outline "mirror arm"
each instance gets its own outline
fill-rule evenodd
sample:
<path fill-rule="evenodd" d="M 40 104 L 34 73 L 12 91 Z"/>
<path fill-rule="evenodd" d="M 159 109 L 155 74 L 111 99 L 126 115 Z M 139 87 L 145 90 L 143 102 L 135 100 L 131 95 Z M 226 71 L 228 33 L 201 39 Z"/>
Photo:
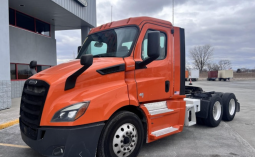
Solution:
<path fill-rule="evenodd" d="M 158 58 L 153 57 L 155 58 L 148 58 L 141 62 L 138 62 L 136 66 L 136 69 L 139 69 L 146 68 L 146 64 L 147 65 L 152 62 L 156 59 Z"/>
<path fill-rule="evenodd" d="M 90 67 L 93 63 L 93 55 L 89 54 L 85 55 L 83 55 L 80 60 L 81 65 L 83 65 L 83 67 L 78 70 L 71 75 L 66 79 L 65 85 L 65 89 L 64 89 L 65 91 L 71 89 L 75 87 L 76 81 L 79 76 Z"/>

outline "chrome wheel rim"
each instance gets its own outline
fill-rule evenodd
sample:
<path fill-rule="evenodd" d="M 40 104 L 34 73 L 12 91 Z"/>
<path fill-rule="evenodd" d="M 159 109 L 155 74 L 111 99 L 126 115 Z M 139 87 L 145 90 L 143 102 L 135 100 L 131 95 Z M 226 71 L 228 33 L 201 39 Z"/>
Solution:
<path fill-rule="evenodd" d="M 117 129 L 117 130 L 113 138 L 113 150 L 116 156 L 117 155 L 119 157 L 126 157 L 130 155 L 134 150 L 137 144 L 137 142 L 138 136 L 136 127 L 132 124 L 130 123 L 126 123 L 122 125 Z"/>
<path fill-rule="evenodd" d="M 234 115 L 235 109 L 235 100 L 233 99 L 231 99 L 229 103 L 229 113 L 231 116 Z"/>
<path fill-rule="evenodd" d="M 217 101 L 214 103 L 213 110 L 213 118 L 217 121 L 218 121 L 221 115 L 221 105 L 219 101 Z"/>

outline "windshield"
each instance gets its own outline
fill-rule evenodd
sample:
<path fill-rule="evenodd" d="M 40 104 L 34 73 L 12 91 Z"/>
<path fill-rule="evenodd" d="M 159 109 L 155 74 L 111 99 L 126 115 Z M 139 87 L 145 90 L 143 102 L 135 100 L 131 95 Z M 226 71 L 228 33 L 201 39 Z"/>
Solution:
<path fill-rule="evenodd" d="M 85 40 L 84 44 L 79 52 L 77 59 L 80 59 L 82 55 L 88 54 L 92 54 L 94 58 L 95 57 L 126 57 L 130 55 L 130 52 L 138 31 L 136 27 L 123 27 L 125 28 L 120 28 L 108 30 L 89 35 Z"/>

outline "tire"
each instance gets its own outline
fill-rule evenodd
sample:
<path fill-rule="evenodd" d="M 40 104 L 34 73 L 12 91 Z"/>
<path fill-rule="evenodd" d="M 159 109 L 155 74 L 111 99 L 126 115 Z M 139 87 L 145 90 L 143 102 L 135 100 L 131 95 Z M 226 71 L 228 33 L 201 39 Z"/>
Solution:
<path fill-rule="evenodd" d="M 221 81 L 221 78 L 219 78 L 219 81 Z"/>
<path fill-rule="evenodd" d="M 210 100 L 210 104 L 208 113 L 208 117 L 204 120 L 206 125 L 212 127 L 217 127 L 220 123 L 222 119 L 223 111 L 222 101 L 220 97 L 216 95 L 214 95 Z"/>
<path fill-rule="evenodd" d="M 142 123 L 138 116 L 131 112 L 125 111 L 120 111 L 111 118 L 106 124 L 101 134 L 97 150 L 97 157 L 130 157 L 136 157 L 138 154 L 142 146 L 144 137 L 144 132 Z"/>
<path fill-rule="evenodd" d="M 223 79 L 225 81 L 228 79 Z"/>
<path fill-rule="evenodd" d="M 236 112 L 237 104 L 237 100 L 234 94 L 232 93 L 224 93 L 222 98 L 223 106 L 223 115 L 222 119 L 226 121 L 232 121 L 234 119 Z"/>

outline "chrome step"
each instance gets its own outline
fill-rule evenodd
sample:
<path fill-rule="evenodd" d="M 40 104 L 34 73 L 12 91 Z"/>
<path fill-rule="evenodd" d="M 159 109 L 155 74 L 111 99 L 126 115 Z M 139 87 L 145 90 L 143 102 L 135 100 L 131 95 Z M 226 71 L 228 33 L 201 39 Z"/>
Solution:
<path fill-rule="evenodd" d="M 143 105 L 147 108 L 148 112 L 149 110 L 150 115 L 155 115 L 165 113 L 175 111 L 171 109 L 168 109 L 166 102 L 167 101 L 159 101 L 161 102 L 148 103 Z"/>
<path fill-rule="evenodd" d="M 174 110 L 166 108 L 165 109 L 161 109 L 157 110 L 149 111 L 150 115 L 155 115 L 165 113 L 174 111 Z"/>
<path fill-rule="evenodd" d="M 179 129 L 177 128 L 171 127 L 167 127 L 169 128 L 166 128 L 152 132 L 152 136 L 153 135 L 157 137 L 170 133 L 175 131 Z"/>

